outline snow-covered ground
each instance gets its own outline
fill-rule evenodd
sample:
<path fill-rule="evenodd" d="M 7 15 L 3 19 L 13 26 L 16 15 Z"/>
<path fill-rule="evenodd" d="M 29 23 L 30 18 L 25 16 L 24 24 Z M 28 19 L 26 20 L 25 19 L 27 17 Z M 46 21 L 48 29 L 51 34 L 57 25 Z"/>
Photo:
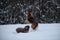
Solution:
<path fill-rule="evenodd" d="M 39 24 L 37 29 L 38 30 L 34 31 L 30 28 L 29 32 L 27 33 L 16 33 L 15 29 L 16 31 L 16 28 L 21 27 L 23 27 L 27 25 L 32 25 L 30 24 L 14 24 L 12 25 L 0 25 L 0 40 L 60 40 L 60 24 Z"/>

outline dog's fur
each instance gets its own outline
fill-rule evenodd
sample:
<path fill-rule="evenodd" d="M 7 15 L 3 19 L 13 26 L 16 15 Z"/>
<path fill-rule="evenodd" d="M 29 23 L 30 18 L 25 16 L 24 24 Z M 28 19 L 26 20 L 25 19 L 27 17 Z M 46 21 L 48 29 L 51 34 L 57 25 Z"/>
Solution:
<path fill-rule="evenodd" d="M 32 25 L 31 26 L 34 31 L 37 27 L 38 25 L 38 21 L 37 23 L 32 13 L 32 10 L 29 10 L 28 14 L 27 19 Z"/>
<path fill-rule="evenodd" d="M 34 31 L 38 26 L 38 23 L 37 22 L 33 22 L 31 26 Z"/>
<path fill-rule="evenodd" d="M 17 28 L 16 31 L 18 33 L 22 32 L 23 33 L 27 33 L 28 32 L 30 27 L 29 26 L 25 26 L 25 28 Z"/>

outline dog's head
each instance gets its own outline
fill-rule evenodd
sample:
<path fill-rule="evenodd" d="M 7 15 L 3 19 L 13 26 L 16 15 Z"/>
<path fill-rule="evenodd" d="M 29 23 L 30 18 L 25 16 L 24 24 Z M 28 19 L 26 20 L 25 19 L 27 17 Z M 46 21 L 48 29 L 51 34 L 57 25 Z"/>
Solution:
<path fill-rule="evenodd" d="M 27 25 L 27 27 L 26 25 L 24 29 L 26 30 L 29 30 L 30 27 Z"/>

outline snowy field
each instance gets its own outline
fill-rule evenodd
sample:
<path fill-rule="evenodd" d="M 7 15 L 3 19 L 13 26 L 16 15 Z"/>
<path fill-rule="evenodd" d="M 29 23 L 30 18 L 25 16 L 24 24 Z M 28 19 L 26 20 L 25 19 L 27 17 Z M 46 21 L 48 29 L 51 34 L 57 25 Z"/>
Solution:
<path fill-rule="evenodd" d="M 16 28 L 21 27 L 23 27 L 27 25 L 32 25 L 30 24 L 19 24 L 7 25 L 0 25 L 0 40 L 60 40 L 60 24 L 59 23 L 57 24 L 39 24 L 37 29 L 38 30 L 34 31 L 30 28 L 29 32 L 27 33 L 16 33 L 15 29 L 16 31 Z"/>

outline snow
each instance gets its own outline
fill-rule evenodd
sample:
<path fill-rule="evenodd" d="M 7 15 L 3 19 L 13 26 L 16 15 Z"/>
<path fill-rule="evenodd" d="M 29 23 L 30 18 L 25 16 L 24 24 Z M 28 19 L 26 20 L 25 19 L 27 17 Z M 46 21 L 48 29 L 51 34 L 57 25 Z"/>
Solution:
<path fill-rule="evenodd" d="M 23 26 L 30 25 L 31 26 L 31 24 L 17 24 L 5 25 L 0 25 L 0 40 L 60 40 L 60 24 L 59 23 L 57 24 L 39 24 L 37 30 L 33 31 L 30 26 L 30 29 L 28 33 L 16 33 L 15 29 L 16 31 L 16 28 L 21 27 L 25 27 Z"/>

